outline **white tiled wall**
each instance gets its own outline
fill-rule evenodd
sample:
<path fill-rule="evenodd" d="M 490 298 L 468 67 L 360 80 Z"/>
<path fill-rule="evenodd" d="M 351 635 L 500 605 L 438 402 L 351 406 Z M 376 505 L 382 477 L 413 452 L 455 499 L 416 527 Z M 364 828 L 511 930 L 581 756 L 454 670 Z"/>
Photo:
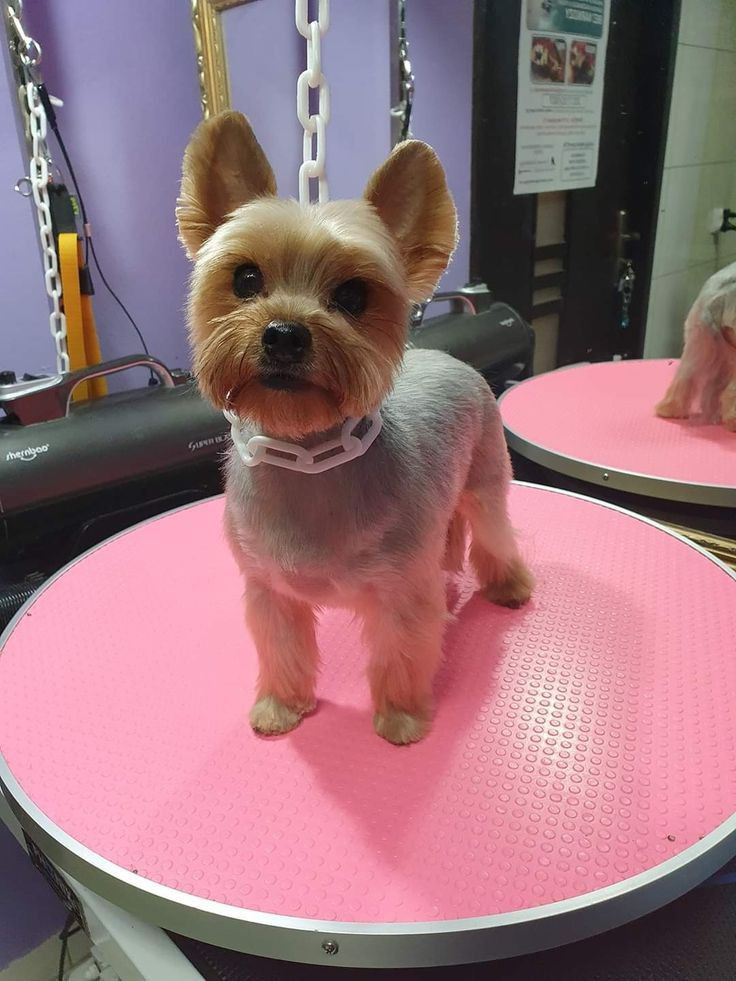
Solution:
<path fill-rule="evenodd" d="M 724 206 L 736 211 L 736 0 L 683 0 L 658 225 L 645 348 L 645 357 L 674 357 L 681 353 L 683 323 L 689 308 L 707 277 L 736 258 L 736 231 L 714 237 L 707 229 L 711 209 Z"/>

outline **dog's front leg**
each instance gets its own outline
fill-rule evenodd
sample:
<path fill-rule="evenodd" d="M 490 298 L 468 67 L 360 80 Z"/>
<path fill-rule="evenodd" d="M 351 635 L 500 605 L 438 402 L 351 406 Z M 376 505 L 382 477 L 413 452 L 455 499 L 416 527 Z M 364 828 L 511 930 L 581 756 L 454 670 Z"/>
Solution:
<path fill-rule="evenodd" d="M 296 727 L 304 715 L 312 711 L 315 705 L 314 689 L 319 660 L 315 634 L 315 621 L 313 609 L 307 604 L 276 592 L 260 579 L 246 577 L 246 619 L 257 649 L 259 664 L 257 698 L 250 714 L 250 721 L 254 730 L 265 735 L 275 735 L 287 732 Z"/>
<path fill-rule="evenodd" d="M 439 575 L 432 580 L 402 584 L 394 590 L 371 594 L 366 599 L 362 610 L 365 639 L 370 652 L 368 674 L 375 711 L 374 728 L 379 735 L 394 744 L 408 744 L 419 740 L 429 731 L 432 709 L 432 684 L 441 656 L 442 642 L 447 615 L 444 581 Z"/>

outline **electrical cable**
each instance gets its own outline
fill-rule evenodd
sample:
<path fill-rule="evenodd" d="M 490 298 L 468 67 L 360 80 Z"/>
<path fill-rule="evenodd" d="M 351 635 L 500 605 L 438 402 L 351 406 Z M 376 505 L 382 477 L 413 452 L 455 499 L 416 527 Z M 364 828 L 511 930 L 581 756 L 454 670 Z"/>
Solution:
<path fill-rule="evenodd" d="M 75 171 L 57 122 L 55 110 L 45 85 L 39 84 L 39 95 L 45 110 L 48 123 L 56 138 L 76 193 L 79 204 L 84 229 L 85 249 L 85 265 L 89 264 L 89 253 L 91 249 L 93 260 L 103 285 L 127 318 L 137 335 L 142 345 L 145 354 L 150 357 L 150 352 L 142 332 L 136 322 L 123 302 L 110 285 L 104 274 L 96 252 L 85 205 Z"/>

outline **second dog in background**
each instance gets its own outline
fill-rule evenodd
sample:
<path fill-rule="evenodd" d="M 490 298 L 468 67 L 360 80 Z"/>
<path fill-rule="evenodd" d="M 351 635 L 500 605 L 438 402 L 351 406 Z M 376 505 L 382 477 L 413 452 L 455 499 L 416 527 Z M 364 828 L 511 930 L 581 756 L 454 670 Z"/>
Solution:
<path fill-rule="evenodd" d="M 421 142 L 404 141 L 372 176 L 362 199 L 307 206 L 276 198 L 274 175 L 244 116 L 229 111 L 201 124 L 187 149 L 177 215 L 182 241 L 194 262 L 189 309 L 195 368 L 202 392 L 217 407 L 232 412 L 237 437 L 227 463 L 226 506 L 228 536 L 245 580 L 246 617 L 259 654 L 260 675 L 250 723 L 260 734 L 286 733 L 315 708 L 319 657 L 315 635 L 315 611 L 322 606 L 347 606 L 363 620 L 376 732 L 393 743 L 412 743 L 428 732 L 432 711 L 432 684 L 440 659 L 447 614 L 444 569 L 463 562 L 467 527 L 471 535 L 470 555 L 485 595 L 493 602 L 515 608 L 528 600 L 533 582 L 520 556 L 506 510 L 511 468 L 497 408 L 487 383 L 474 370 L 438 351 L 405 351 L 411 303 L 430 297 L 456 245 L 456 214 L 441 165 L 431 148 Z M 306 473 L 285 466 L 285 459 L 315 461 L 330 445 L 337 456 Z"/>
<path fill-rule="evenodd" d="M 684 351 L 675 376 L 664 397 L 656 407 L 656 414 L 665 418 L 687 418 L 698 411 L 706 422 L 721 422 L 727 430 L 736 432 L 736 262 L 719 271 L 707 280 L 689 313 L 685 325 Z"/>

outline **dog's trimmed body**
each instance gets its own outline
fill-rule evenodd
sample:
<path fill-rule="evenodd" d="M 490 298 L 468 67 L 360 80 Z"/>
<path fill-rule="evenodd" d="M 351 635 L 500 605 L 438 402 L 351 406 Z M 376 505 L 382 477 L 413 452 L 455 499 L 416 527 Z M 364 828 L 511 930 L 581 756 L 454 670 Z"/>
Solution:
<path fill-rule="evenodd" d="M 296 473 L 269 466 L 245 468 L 236 450 L 230 452 L 227 467 L 227 528 L 235 556 L 245 576 L 256 632 L 268 616 L 271 631 L 290 633 L 288 622 L 301 621 L 286 689 L 273 673 L 251 717 L 258 730 L 268 732 L 289 728 L 314 706 L 313 685 L 317 662 L 310 611 L 317 606 L 345 606 L 359 613 L 369 626 L 367 640 L 374 649 L 371 677 L 379 731 L 395 742 L 413 741 L 424 733 L 429 720 L 431 680 L 438 664 L 446 619 L 444 569 L 457 563 L 451 534 L 468 523 L 477 539 L 489 528 L 492 551 L 477 543 L 475 557 L 489 599 L 516 606 L 527 599 L 531 582 L 519 558 L 505 507 L 511 473 L 498 410 L 485 381 L 472 369 L 439 351 L 408 350 L 395 386 L 381 408 L 384 428 L 366 455 L 320 475 Z M 319 434 L 301 443 L 308 447 L 326 437 Z M 375 634 L 383 635 L 385 647 L 376 650 Z M 391 710 L 398 702 L 404 709 L 399 715 Z"/>
<path fill-rule="evenodd" d="M 494 487 L 500 504 L 505 500 L 510 471 L 498 410 L 486 383 L 474 370 L 439 351 L 408 350 L 395 386 L 381 407 L 383 430 L 366 455 L 321 474 L 294 473 L 270 466 L 244 467 L 236 449 L 230 452 L 227 467 L 228 522 L 250 574 L 259 576 L 284 593 L 320 605 L 357 605 L 368 590 L 376 592 L 406 587 L 406 566 L 409 562 L 439 570 L 446 533 L 464 489 L 481 489 L 489 495 Z M 321 442 L 324 434 L 304 443 Z"/>
<path fill-rule="evenodd" d="M 514 607 L 528 600 L 533 582 L 519 555 L 505 506 L 511 473 L 498 411 L 487 384 L 474 370 L 439 352 L 405 351 L 409 304 L 430 294 L 455 245 L 456 215 L 439 163 L 430 148 L 415 142 L 403 143 L 373 177 L 363 200 L 305 207 L 277 200 L 271 171 L 244 117 L 228 112 L 201 125 L 187 152 L 178 216 L 181 235 L 195 264 L 190 301 L 190 326 L 200 387 L 214 405 L 235 411 L 251 431 L 313 447 L 336 433 L 346 417 L 362 418 L 380 406 L 384 428 L 365 455 L 317 475 L 293 472 L 264 463 L 248 469 L 233 448 L 227 463 L 226 526 L 234 554 L 246 580 L 246 616 L 258 650 L 260 666 L 257 700 L 250 715 L 253 728 L 266 735 L 286 732 L 314 707 L 319 658 L 315 635 L 315 610 L 322 606 L 347 606 L 361 617 L 370 654 L 368 669 L 378 733 L 396 744 L 420 740 L 430 725 L 432 681 L 440 659 L 446 613 L 444 569 L 463 558 L 466 527 L 471 533 L 470 556 L 488 599 Z"/>

